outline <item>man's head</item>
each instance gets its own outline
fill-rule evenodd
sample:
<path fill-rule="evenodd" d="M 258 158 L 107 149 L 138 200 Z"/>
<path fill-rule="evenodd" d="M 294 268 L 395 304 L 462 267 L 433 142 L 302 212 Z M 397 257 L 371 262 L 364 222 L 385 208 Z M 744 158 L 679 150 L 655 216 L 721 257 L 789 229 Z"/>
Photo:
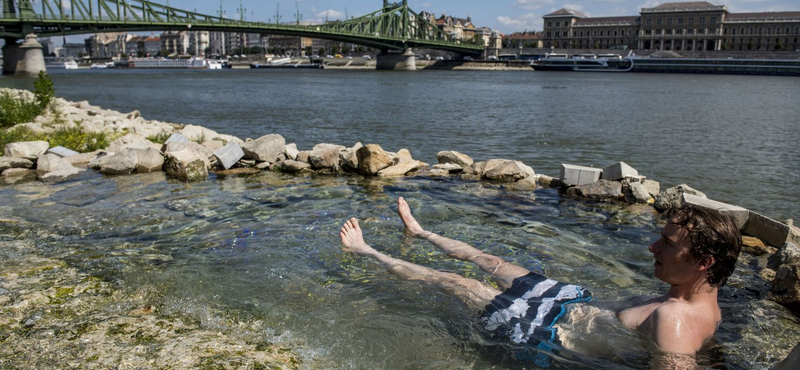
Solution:
<path fill-rule="evenodd" d="M 742 245 L 741 234 L 731 219 L 715 211 L 697 208 L 680 208 L 670 212 L 669 222 L 662 232 L 663 237 L 649 248 L 656 258 L 656 277 L 672 284 L 679 284 L 691 279 L 695 276 L 707 276 L 707 283 L 713 287 L 723 287 L 734 270 Z"/>

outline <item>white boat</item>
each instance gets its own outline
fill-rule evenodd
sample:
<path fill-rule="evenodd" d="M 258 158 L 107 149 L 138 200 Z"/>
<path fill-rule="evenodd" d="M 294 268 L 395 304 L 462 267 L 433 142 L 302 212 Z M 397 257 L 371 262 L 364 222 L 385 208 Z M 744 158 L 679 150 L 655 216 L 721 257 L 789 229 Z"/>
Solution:
<path fill-rule="evenodd" d="M 46 63 L 46 67 L 48 70 L 51 69 L 78 69 L 78 63 L 73 60 L 68 60 L 66 61 L 51 61 Z"/>
<path fill-rule="evenodd" d="M 603 71 L 626 72 L 631 70 L 632 64 L 628 59 L 623 60 L 616 58 L 607 58 L 585 59 L 558 57 L 549 57 L 533 62 L 532 66 L 535 71 Z"/>
<path fill-rule="evenodd" d="M 208 60 L 207 63 L 207 68 L 210 69 L 222 69 L 222 62 L 221 62 L 218 60 Z"/>
<path fill-rule="evenodd" d="M 206 61 L 199 59 L 129 59 L 129 68 L 157 68 L 180 69 L 184 69 L 188 68 L 193 69 L 201 69 L 208 68 Z"/>
<path fill-rule="evenodd" d="M 94 63 L 89 67 L 92 69 L 104 69 L 108 68 L 107 64 L 105 63 Z"/>

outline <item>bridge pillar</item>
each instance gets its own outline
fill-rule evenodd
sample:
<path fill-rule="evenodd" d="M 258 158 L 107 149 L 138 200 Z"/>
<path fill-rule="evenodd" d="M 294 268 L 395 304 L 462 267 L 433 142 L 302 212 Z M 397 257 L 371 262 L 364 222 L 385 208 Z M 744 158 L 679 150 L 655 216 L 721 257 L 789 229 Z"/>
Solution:
<path fill-rule="evenodd" d="M 415 55 L 411 49 L 407 49 L 402 53 L 391 51 L 381 51 L 376 57 L 376 70 L 393 70 L 416 71 L 416 64 Z"/>
<path fill-rule="evenodd" d="M 28 34 L 23 43 L 17 45 L 14 39 L 6 39 L 6 43 L 3 49 L 3 74 L 24 75 L 35 75 L 42 71 L 46 71 L 46 68 L 41 44 L 39 43 L 35 34 Z"/>

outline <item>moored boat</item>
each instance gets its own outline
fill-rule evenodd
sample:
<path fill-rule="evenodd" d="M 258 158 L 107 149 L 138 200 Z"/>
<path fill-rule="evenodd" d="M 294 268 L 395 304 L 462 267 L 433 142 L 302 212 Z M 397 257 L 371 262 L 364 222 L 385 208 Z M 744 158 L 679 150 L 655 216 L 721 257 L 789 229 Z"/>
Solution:
<path fill-rule="evenodd" d="M 72 60 L 65 60 L 63 61 L 47 61 L 45 65 L 48 70 L 53 69 L 78 69 L 78 65 L 76 61 Z"/>

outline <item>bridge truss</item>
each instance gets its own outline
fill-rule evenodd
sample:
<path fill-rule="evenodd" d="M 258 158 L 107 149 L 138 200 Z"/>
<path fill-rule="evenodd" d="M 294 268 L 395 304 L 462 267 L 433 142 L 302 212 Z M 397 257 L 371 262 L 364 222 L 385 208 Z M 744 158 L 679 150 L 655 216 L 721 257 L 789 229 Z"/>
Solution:
<path fill-rule="evenodd" d="M 42 37 L 94 33 L 181 30 L 255 33 L 306 37 L 353 43 L 384 50 L 404 50 L 410 48 L 424 48 L 445 50 L 463 54 L 478 54 L 483 52 L 484 46 L 457 38 L 453 35 L 445 33 L 435 25 L 409 8 L 406 0 L 401 4 L 390 4 L 385 0 L 382 9 L 366 15 L 343 21 L 335 21 L 317 25 L 283 24 L 235 20 L 183 10 L 144 0 L 39 0 L 35 10 L 31 0 L 17 0 L 18 8 L 13 0 L 2 0 L 3 15 L 0 19 L 0 36 L 9 39 L 20 39 L 30 32 Z"/>

